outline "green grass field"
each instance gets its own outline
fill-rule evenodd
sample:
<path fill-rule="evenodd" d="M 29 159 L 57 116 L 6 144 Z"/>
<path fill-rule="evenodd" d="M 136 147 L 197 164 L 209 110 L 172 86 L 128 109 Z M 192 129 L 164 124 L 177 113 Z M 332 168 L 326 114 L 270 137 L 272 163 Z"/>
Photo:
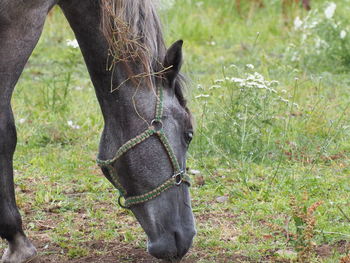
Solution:
<path fill-rule="evenodd" d="M 161 10 L 167 44 L 181 38 L 185 41 L 185 72 L 191 80 L 187 96 L 196 121 L 196 133 L 189 155 L 189 165 L 193 178 L 192 197 L 198 232 L 194 245 L 184 262 L 316 262 L 339 263 L 350 251 L 350 81 L 350 45 L 349 0 L 339 0 L 334 14 L 331 5 L 324 0 L 312 1 L 312 11 L 308 13 L 298 6 L 290 7 L 283 16 L 280 1 L 266 1 L 264 9 L 244 1 L 240 15 L 233 0 L 175 0 L 175 4 Z M 95 162 L 103 121 L 94 92 L 79 50 L 67 46 L 67 40 L 75 39 L 59 9 L 54 9 L 47 21 L 43 35 L 18 84 L 13 99 L 19 141 L 15 158 L 17 201 L 23 215 L 25 230 L 40 250 L 42 262 L 156 262 L 146 254 L 146 237 L 131 213 L 118 207 L 116 199 L 117 193 L 102 175 Z"/>

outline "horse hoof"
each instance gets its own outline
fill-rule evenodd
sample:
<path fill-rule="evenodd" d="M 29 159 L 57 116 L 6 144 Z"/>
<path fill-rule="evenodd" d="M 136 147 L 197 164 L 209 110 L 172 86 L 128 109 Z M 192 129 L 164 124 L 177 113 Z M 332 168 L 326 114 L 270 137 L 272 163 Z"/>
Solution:
<path fill-rule="evenodd" d="M 0 262 L 3 263 L 33 263 L 36 261 L 37 255 L 37 251 L 36 249 L 29 240 L 25 237 L 21 237 L 16 240 L 15 240 L 14 244 L 10 244 L 8 249 L 7 247 L 2 258 Z"/>
<path fill-rule="evenodd" d="M 0 262 L 3 263 L 35 263 L 37 258 L 37 253 L 35 247 L 34 250 L 30 251 L 28 250 L 24 252 L 23 251 L 11 253 L 10 250 L 11 249 L 6 249 L 1 261 Z"/>

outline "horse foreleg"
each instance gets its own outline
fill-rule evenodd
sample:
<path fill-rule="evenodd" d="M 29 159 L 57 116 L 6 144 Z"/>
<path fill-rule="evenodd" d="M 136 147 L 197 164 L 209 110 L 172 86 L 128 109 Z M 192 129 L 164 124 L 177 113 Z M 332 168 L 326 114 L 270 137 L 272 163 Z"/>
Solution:
<path fill-rule="evenodd" d="M 0 237 L 7 240 L 9 245 L 2 258 L 1 262 L 6 263 L 19 263 L 26 262 L 36 255 L 36 249 L 27 238 L 22 229 L 22 220 L 16 204 L 13 177 L 13 156 L 17 141 L 15 124 L 10 102 L 14 87 L 32 51 L 36 44 L 41 32 L 46 15 L 52 1 L 40 0 L 26 1 L 12 0 L 10 1 L 0 2 Z"/>

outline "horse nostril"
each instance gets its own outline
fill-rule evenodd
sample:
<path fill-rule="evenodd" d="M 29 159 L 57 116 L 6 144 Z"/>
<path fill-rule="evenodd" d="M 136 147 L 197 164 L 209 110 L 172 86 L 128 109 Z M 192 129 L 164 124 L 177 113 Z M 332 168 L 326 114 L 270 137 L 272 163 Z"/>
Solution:
<path fill-rule="evenodd" d="M 190 230 L 185 232 L 179 231 L 175 232 L 175 239 L 177 250 L 177 254 L 179 258 L 182 258 L 187 253 L 190 248 L 192 244 L 193 239 L 196 233 L 196 231 L 194 230 Z"/>
<path fill-rule="evenodd" d="M 150 241 L 149 240 L 148 247 L 148 252 L 153 256 L 159 259 L 163 259 L 167 260 L 175 258 L 177 256 L 177 252 L 176 243 L 173 235 L 165 235 L 152 242 Z"/>
<path fill-rule="evenodd" d="M 153 256 L 159 259 L 167 260 L 173 262 L 177 262 L 183 258 L 190 248 L 192 244 L 193 239 L 196 233 L 195 229 L 191 227 L 187 227 L 184 229 L 178 229 L 177 231 L 164 233 L 153 240 L 149 240 L 148 245 L 148 252 Z"/>

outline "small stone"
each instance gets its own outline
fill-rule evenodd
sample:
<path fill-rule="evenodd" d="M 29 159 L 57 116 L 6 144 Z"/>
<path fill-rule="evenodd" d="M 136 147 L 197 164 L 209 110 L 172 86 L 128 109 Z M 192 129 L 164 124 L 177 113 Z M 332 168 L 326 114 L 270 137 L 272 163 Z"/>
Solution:
<path fill-rule="evenodd" d="M 217 197 L 216 200 L 216 201 L 220 203 L 224 203 L 228 201 L 228 196 L 219 196 L 221 197 Z"/>
<path fill-rule="evenodd" d="M 190 169 L 189 172 L 190 174 L 195 175 L 199 175 L 201 172 L 198 170 Z"/>

